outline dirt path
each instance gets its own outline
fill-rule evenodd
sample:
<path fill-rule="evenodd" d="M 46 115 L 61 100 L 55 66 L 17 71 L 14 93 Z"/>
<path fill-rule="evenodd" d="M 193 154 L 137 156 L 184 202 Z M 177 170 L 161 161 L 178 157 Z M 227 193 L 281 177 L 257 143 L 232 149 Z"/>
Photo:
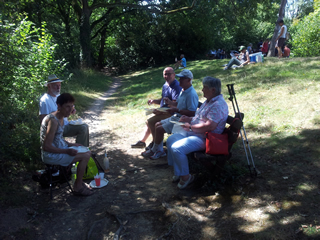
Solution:
<path fill-rule="evenodd" d="M 33 196 L 26 202 L 26 207 L 20 208 L 1 210 L 0 238 L 9 239 L 115 239 L 121 235 L 121 239 L 156 239 L 170 232 L 172 226 L 176 225 L 179 217 L 166 202 L 173 199 L 178 191 L 170 182 L 172 169 L 168 169 L 165 158 L 158 161 L 151 161 L 143 159 L 140 155 L 141 150 L 128 147 L 136 137 L 122 139 L 114 135 L 108 124 L 101 125 L 108 122 L 108 111 L 105 107 L 105 101 L 114 94 L 121 83 L 120 79 L 116 79 L 110 89 L 91 106 L 89 110 L 84 113 L 83 119 L 90 127 L 90 144 L 92 151 L 98 153 L 98 160 L 102 161 L 104 150 L 108 150 L 111 167 L 111 172 L 107 176 L 110 182 L 106 187 L 95 190 L 95 194 L 89 197 L 76 197 L 69 193 L 66 187 L 53 192 L 54 199 L 50 202 L 47 190 L 41 190 L 35 182 L 30 182 L 34 192 Z"/>

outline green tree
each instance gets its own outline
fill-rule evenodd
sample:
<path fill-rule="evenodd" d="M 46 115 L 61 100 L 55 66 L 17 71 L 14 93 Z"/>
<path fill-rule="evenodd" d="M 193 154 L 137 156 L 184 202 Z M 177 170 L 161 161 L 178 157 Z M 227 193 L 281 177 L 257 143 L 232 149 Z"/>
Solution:
<path fill-rule="evenodd" d="M 292 25 L 292 41 L 293 51 L 296 56 L 307 57 L 316 56 L 320 56 L 320 27 L 319 29 L 320 23 L 320 9 L 315 4 L 316 8 L 315 11 L 311 13 L 307 16 L 302 19 L 295 19 Z"/>
<path fill-rule="evenodd" d="M 49 74 L 62 72 L 65 66 L 65 62 L 54 60 L 54 53 L 56 45 L 51 42 L 52 36 L 45 31 L 45 22 L 41 29 L 35 28 L 33 23 L 24 18 L 16 23 L 11 23 L 3 14 L 0 23 L 0 53 L 0 73 L 1 77 L 0 92 L 0 143 L 1 158 L 27 160 L 34 159 L 33 157 L 37 156 L 39 149 L 39 122 L 37 117 L 38 107 L 38 99 L 42 90 L 42 84 Z"/>

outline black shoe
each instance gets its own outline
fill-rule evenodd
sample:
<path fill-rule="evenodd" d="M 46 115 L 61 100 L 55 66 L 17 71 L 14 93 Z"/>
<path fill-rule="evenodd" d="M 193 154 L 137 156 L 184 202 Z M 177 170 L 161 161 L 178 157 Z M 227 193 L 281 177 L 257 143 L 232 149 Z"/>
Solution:
<path fill-rule="evenodd" d="M 152 142 L 145 148 L 146 152 L 147 150 L 151 150 L 151 149 L 153 146 L 154 142 Z"/>
<path fill-rule="evenodd" d="M 145 148 L 146 146 L 145 142 L 139 141 L 138 142 L 132 145 L 131 144 L 131 148 Z"/>

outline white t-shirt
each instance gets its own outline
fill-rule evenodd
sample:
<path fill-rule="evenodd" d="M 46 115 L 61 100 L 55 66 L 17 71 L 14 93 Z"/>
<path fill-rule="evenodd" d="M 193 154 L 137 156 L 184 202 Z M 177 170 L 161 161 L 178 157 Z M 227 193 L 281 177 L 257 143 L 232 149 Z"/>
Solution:
<path fill-rule="evenodd" d="M 45 114 L 47 115 L 52 112 L 57 111 L 57 106 L 56 102 L 57 98 L 59 95 L 55 97 L 53 97 L 47 93 L 46 93 L 40 98 L 39 109 L 39 115 Z M 64 118 L 64 125 L 68 125 L 69 123 L 70 122 L 66 119 L 68 118 Z"/>
<path fill-rule="evenodd" d="M 288 26 L 284 25 L 280 28 L 279 33 L 280 35 L 282 27 L 284 28 L 283 34 L 279 37 L 282 38 L 286 38 L 287 28 L 287 27 Z"/>

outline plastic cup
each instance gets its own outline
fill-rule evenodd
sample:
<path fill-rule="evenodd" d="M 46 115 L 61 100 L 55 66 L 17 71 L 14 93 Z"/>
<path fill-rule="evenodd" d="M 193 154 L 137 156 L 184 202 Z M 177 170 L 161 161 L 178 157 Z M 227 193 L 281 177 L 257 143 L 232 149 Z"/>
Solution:
<path fill-rule="evenodd" d="M 95 179 L 95 183 L 97 187 L 100 186 L 101 179 L 100 178 L 100 177 L 96 178 L 93 179 Z"/>
<path fill-rule="evenodd" d="M 102 179 L 103 181 L 104 177 L 104 172 L 100 172 L 99 175 L 100 179 Z"/>

